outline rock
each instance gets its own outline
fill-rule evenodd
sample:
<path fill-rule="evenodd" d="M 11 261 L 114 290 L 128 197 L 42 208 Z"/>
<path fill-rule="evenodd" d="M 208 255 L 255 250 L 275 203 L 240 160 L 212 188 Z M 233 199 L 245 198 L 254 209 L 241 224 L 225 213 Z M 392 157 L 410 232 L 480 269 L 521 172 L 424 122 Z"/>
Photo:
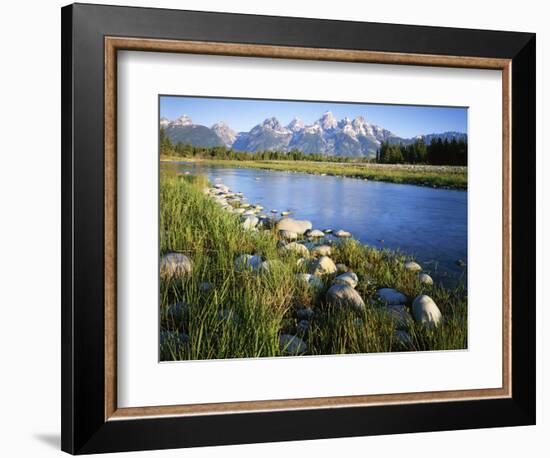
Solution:
<path fill-rule="evenodd" d="M 352 236 L 353 235 L 349 232 L 345 231 L 341 229 L 335 233 L 336 238 L 337 237 L 342 238 L 347 238 Z"/>
<path fill-rule="evenodd" d="M 272 209 L 271 212 L 274 213 L 278 213 L 278 210 L 274 209 Z"/>
<path fill-rule="evenodd" d="M 292 212 L 288 211 L 282 211 L 281 214 L 282 216 L 286 216 L 290 214 Z"/>
<path fill-rule="evenodd" d="M 283 263 L 279 260 L 267 260 L 263 262 L 259 265 L 259 270 L 265 273 L 273 272 L 275 270 L 280 270 L 284 267 Z"/>
<path fill-rule="evenodd" d="M 362 310 L 365 309 L 365 303 L 355 289 L 348 285 L 336 284 L 329 289 L 327 293 L 327 298 L 328 302 L 336 306 L 358 310 Z"/>
<path fill-rule="evenodd" d="M 303 235 L 306 231 L 312 229 L 312 222 L 305 220 L 297 220 L 290 218 L 283 218 L 277 223 L 276 228 L 278 231 L 284 230 L 288 231 L 293 232 L 299 235 Z"/>
<path fill-rule="evenodd" d="M 295 240 L 298 238 L 298 234 L 294 232 L 286 230 L 279 230 L 279 236 L 284 239 L 291 240 Z"/>
<path fill-rule="evenodd" d="M 422 283 L 428 285 L 433 285 L 433 280 L 431 276 L 425 273 L 422 273 L 422 272 L 418 274 L 418 280 Z"/>
<path fill-rule="evenodd" d="M 262 258 L 260 256 L 247 254 L 242 254 L 236 258 L 234 262 L 234 266 L 236 271 L 250 270 L 257 270 L 262 262 Z"/>
<path fill-rule="evenodd" d="M 198 289 L 201 291 L 206 292 L 210 291 L 213 287 L 213 284 L 208 282 L 201 282 L 200 284 L 199 282 Z"/>
<path fill-rule="evenodd" d="M 243 216 L 254 216 L 256 213 L 256 211 L 252 209 L 250 210 L 246 210 L 243 214 Z"/>
<path fill-rule="evenodd" d="M 295 253 L 299 255 L 307 257 L 308 255 L 309 257 L 309 251 L 305 245 L 295 242 L 291 242 L 281 247 L 281 251 L 288 253 Z"/>
<path fill-rule="evenodd" d="M 433 327 L 437 327 L 441 323 L 442 319 L 442 315 L 439 309 L 436 304 L 431 297 L 424 295 L 419 295 L 414 299 L 412 306 L 412 310 L 415 320 L 419 322 L 427 325 Z"/>
<path fill-rule="evenodd" d="M 314 275 L 319 275 L 332 274 L 337 270 L 335 265 L 331 258 L 327 256 L 322 256 L 314 261 L 311 265 L 311 273 Z"/>
<path fill-rule="evenodd" d="M 240 321 L 240 316 L 234 311 L 230 309 L 223 309 L 218 311 L 218 319 L 223 322 L 224 321 L 229 321 L 233 323 L 234 324 L 238 324 Z"/>
<path fill-rule="evenodd" d="M 334 231 L 332 229 L 326 228 L 328 229 L 324 229 L 323 232 L 326 234 L 330 234 Z"/>
<path fill-rule="evenodd" d="M 346 272 L 336 277 L 334 284 L 338 284 L 351 286 L 352 288 L 356 287 L 358 283 L 358 279 L 357 275 L 353 272 Z"/>
<path fill-rule="evenodd" d="M 251 204 L 247 203 L 241 203 L 240 207 L 246 209 L 251 207 Z"/>
<path fill-rule="evenodd" d="M 243 223 L 243 227 L 245 230 L 249 230 L 255 228 L 259 221 L 259 220 L 257 217 L 253 216 L 249 216 L 245 218 Z"/>
<path fill-rule="evenodd" d="M 234 208 L 233 211 L 234 214 L 243 214 L 246 210 L 244 208 L 240 207 L 236 208 Z"/>
<path fill-rule="evenodd" d="M 337 265 L 336 263 L 337 272 L 339 273 L 343 273 L 348 272 L 349 269 L 348 268 L 345 264 L 339 263 Z"/>
<path fill-rule="evenodd" d="M 166 346 L 169 348 L 169 352 L 179 353 L 184 350 L 189 343 L 189 336 L 185 332 L 162 330 L 161 328 L 160 335 L 160 346 L 162 347 Z"/>
<path fill-rule="evenodd" d="M 318 245 L 320 246 L 316 246 L 311 249 L 311 254 L 316 257 L 321 256 L 330 256 L 332 253 L 332 248 L 328 245 Z"/>
<path fill-rule="evenodd" d="M 409 313 L 404 305 L 391 305 L 393 306 L 388 306 L 383 309 L 388 316 L 394 323 L 397 329 L 407 329 L 412 322 L 412 317 Z"/>
<path fill-rule="evenodd" d="M 323 237 L 326 235 L 321 231 L 316 229 L 312 229 L 314 230 L 310 230 L 306 231 L 305 235 L 308 237 L 316 238 Z"/>
<path fill-rule="evenodd" d="M 315 290 L 319 290 L 323 288 L 324 287 L 323 282 L 319 278 L 307 273 L 297 273 L 296 276 L 297 280 L 314 289 Z"/>
<path fill-rule="evenodd" d="M 297 325 L 297 328 L 298 332 L 305 334 L 309 330 L 310 324 L 308 320 L 300 320 Z"/>
<path fill-rule="evenodd" d="M 408 261 L 404 263 L 404 268 L 410 271 L 417 272 L 422 270 L 422 267 L 417 263 L 413 261 Z"/>
<path fill-rule="evenodd" d="M 380 299 L 388 305 L 399 305 L 403 304 L 407 302 L 407 297 L 402 293 L 392 288 L 382 288 L 377 291 L 377 293 Z"/>
<path fill-rule="evenodd" d="M 400 345 L 407 346 L 407 347 L 412 345 L 412 341 L 411 337 L 408 332 L 401 330 L 396 330 L 394 334 L 395 338 Z"/>
<path fill-rule="evenodd" d="M 185 255 L 181 253 L 169 253 L 161 257 L 160 268 L 161 275 L 169 278 L 191 274 L 192 270 L 192 263 L 190 259 Z"/>
<path fill-rule="evenodd" d="M 189 309 L 188 303 L 181 301 L 175 303 L 168 306 L 167 310 L 167 314 L 168 320 L 172 321 L 176 324 L 180 324 L 185 318 L 188 313 Z"/>
<path fill-rule="evenodd" d="M 461 259 L 458 259 L 456 262 L 457 266 L 461 267 L 465 267 L 466 265 L 465 261 Z"/>
<path fill-rule="evenodd" d="M 287 334 L 282 334 L 280 337 L 280 343 L 281 351 L 286 354 L 297 355 L 303 354 L 307 351 L 307 347 L 303 340 L 296 336 Z"/>
<path fill-rule="evenodd" d="M 297 319 L 302 320 L 310 320 L 314 315 L 314 311 L 310 308 L 304 308 L 296 310 L 296 315 Z"/>

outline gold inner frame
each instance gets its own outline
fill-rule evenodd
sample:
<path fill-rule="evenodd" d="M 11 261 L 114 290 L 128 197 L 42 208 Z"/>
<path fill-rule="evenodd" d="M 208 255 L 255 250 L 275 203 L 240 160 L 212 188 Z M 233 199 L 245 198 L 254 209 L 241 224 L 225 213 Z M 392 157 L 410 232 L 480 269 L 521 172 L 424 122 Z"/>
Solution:
<path fill-rule="evenodd" d="M 105 396 L 104 401 L 105 421 L 134 419 L 155 416 L 174 416 L 240 413 L 264 411 L 330 408 L 391 404 L 470 400 L 511 397 L 511 342 L 511 172 L 511 60 L 488 58 L 413 54 L 331 49 L 170 40 L 110 37 L 105 37 L 104 86 L 105 107 L 104 120 L 104 156 L 105 180 L 104 199 L 105 231 L 104 235 L 105 247 L 104 285 L 105 291 Z M 276 400 L 118 408 L 117 401 L 117 324 L 116 302 L 117 192 L 116 120 L 117 106 L 117 53 L 120 50 L 273 58 L 389 64 L 488 69 L 502 71 L 502 182 L 503 278 L 502 301 L 503 324 L 502 331 L 502 387 L 498 388 L 371 395 L 362 395 Z"/>

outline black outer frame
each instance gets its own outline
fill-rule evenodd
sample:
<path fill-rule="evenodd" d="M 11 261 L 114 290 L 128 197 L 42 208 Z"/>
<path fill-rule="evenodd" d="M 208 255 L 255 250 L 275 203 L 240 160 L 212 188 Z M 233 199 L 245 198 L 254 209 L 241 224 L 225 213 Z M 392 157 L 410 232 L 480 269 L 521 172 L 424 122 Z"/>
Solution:
<path fill-rule="evenodd" d="M 62 450 L 75 454 L 341 437 L 535 424 L 536 369 L 535 324 L 535 113 L 535 34 L 524 33 L 310 19 L 79 4 L 62 7 Z M 508 399 L 444 402 L 305 410 L 105 421 L 104 412 L 104 67 L 104 36 L 153 38 L 293 46 L 512 59 L 512 355 L 512 397 Z"/>

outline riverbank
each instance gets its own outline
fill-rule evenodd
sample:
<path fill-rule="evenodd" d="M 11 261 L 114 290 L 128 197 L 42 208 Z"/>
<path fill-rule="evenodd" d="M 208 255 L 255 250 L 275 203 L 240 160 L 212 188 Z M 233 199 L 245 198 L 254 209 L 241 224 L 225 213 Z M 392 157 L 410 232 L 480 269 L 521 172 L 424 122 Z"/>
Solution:
<path fill-rule="evenodd" d="M 283 240 L 281 236 L 295 238 L 291 231 L 279 232 L 275 215 L 263 214 L 259 206 L 245 204 L 243 197 L 233 193 L 221 184 L 204 191 L 208 181 L 203 177 L 162 173 L 161 177 L 160 214 L 161 244 L 161 360 L 244 358 L 293 354 L 316 355 L 379 352 L 460 349 L 467 347 L 466 291 L 463 285 L 452 290 L 424 283 L 415 266 L 407 265 L 405 257 L 393 252 L 366 247 L 351 238 L 339 238 L 323 233 L 296 234 L 296 240 Z M 427 295 L 443 316 L 434 323 L 423 323 L 417 311 L 427 304 Z"/>
<path fill-rule="evenodd" d="M 161 162 L 193 162 L 226 167 L 236 167 L 294 172 L 324 175 L 349 177 L 402 184 L 411 184 L 438 188 L 467 190 L 467 167 L 418 165 L 394 164 L 337 163 L 306 161 L 263 161 L 255 160 L 247 161 L 212 159 L 201 159 L 172 156 L 161 156 Z"/>

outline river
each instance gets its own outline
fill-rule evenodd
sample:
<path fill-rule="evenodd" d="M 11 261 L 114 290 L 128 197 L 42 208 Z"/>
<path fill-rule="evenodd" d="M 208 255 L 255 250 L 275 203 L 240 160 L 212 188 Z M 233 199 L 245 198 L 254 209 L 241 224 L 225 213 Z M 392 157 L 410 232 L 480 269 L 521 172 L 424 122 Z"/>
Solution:
<path fill-rule="evenodd" d="M 467 261 L 467 192 L 410 185 L 370 181 L 361 179 L 243 168 L 223 167 L 191 163 L 172 163 L 169 167 L 175 167 L 180 171 L 207 175 L 211 182 L 221 182 L 236 192 L 243 192 L 248 202 L 261 204 L 267 213 L 274 209 L 280 211 L 291 211 L 293 218 L 310 220 L 316 229 L 343 229 L 352 233 L 354 238 L 373 247 L 393 249 L 414 257 L 432 276 L 446 284 L 453 284 L 464 272 L 464 268 L 457 265 L 457 260 Z"/>

